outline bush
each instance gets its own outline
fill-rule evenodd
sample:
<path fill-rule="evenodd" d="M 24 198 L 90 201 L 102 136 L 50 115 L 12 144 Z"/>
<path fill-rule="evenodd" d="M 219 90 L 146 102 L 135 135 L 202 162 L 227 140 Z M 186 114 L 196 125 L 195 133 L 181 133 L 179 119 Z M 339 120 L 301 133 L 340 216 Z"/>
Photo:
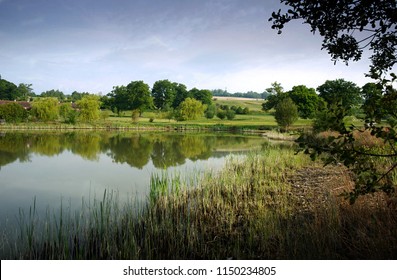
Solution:
<path fill-rule="evenodd" d="M 216 106 L 214 105 L 210 105 L 207 108 L 206 112 L 205 110 L 205 116 L 207 119 L 211 119 L 214 118 L 214 117 L 216 113 Z"/>
<path fill-rule="evenodd" d="M 235 111 L 231 110 L 227 110 L 229 111 L 226 111 L 226 116 L 228 120 L 233 120 L 235 117 L 235 113 L 236 115 Z"/>
<path fill-rule="evenodd" d="M 17 123 L 27 120 L 28 116 L 28 114 L 26 110 L 20 105 L 14 102 L 11 102 L 6 104 L 0 105 L 0 119 L 4 119 L 6 122 Z"/>
<path fill-rule="evenodd" d="M 226 112 L 223 110 L 218 110 L 217 114 L 216 114 L 218 118 L 222 120 L 226 118 Z"/>
<path fill-rule="evenodd" d="M 136 110 L 132 110 L 132 114 L 131 116 L 133 123 L 138 123 L 140 115 L 140 114 L 139 110 L 135 109 Z"/>

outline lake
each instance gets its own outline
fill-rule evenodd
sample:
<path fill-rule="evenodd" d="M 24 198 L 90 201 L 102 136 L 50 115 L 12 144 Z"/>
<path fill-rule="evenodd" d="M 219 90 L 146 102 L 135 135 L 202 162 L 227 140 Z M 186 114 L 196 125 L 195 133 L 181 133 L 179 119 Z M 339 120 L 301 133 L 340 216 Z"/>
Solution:
<path fill-rule="evenodd" d="M 87 200 L 102 196 L 105 190 L 117 191 L 120 199 L 145 199 L 148 195 L 151 174 L 165 172 L 187 175 L 192 172 L 201 173 L 206 170 L 219 170 L 231 155 L 240 156 L 249 151 L 261 147 L 268 140 L 260 136 L 237 135 L 216 133 L 146 132 L 123 132 L 89 131 L 55 132 L 47 131 L 45 132 L 0 132 L 0 224 L 13 224 L 17 219 L 20 208 L 26 211 L 35 202 L 39 213 L 47 208 L 58 210 L 61 204 L 75 210 L 80 207 L 83 199 Z"/>

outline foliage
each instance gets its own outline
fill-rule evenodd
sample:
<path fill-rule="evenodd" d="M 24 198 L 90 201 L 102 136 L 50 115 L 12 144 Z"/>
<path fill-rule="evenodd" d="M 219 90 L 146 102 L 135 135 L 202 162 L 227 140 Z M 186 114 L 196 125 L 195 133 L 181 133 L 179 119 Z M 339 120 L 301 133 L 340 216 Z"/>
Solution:
<path fill-rule="evenodd" d="M 59 107 L 59 114 L 65 123 L 74 124 L 76 123 L 77 117 L 77 113 L 72 107 L 71 103 L 62 103 Z"/>
<path fill-rule="evenodd" d="M 36 98 L 32 104 L 32 116 L 41 121 L 47 122 L 50 121 L 54 121 L 58 119 L 59 110 L 58 103 L 58 99 L 54 97 L 44 97 L 40 98 Z"/>
<path fill-rule="evenodd" d="M 13 123 L 19 123 L 24 121 L 28 119 L 28 114 L 27 112 L 22 106 L 15 102 L 11 102 L 4 104 L 0 105 L 0 119 L 4 119 L 6 122 Z"/>
<path fill-rule="evenodd" d="M 299 116 L 303 118 L 313 118 L 317 111 L 323 101 L 317 94 L 314 88 L 308 88 L 304 85 L 299 85 L 293 87 L 291 91 L 288 92 L 288 95 L 298 107 Z"/>
<path fill-rule="evenodd" d="M 200 90 L 196 88 L 194 88 L 189 91 L 189 96 L 201 102 L 206 105 L 211 105 L 212 103 L 212 92 L 204 89 Z"/>
<path fill-rule="evenodd" d="M 349 81 L 345 81 L 344 79 L 339 79 L 335 80 L 328 80 L 317 88 L 320 97 L 326 101 L 328 105 L 335 104 L 339 104 L 345 109 L 347 116 L 353 113 L 352 109 L 356 106 L 360 106 L 362 103 L 361 93 L 361 89 L 354 83 Z"/>
<path fill-rule="evenodd" d="M 192 120 L 196 119 L 200 117 L 204 114 L 205 108 L 201 101 L 189 97 L 184 100 L 180 105 L 180 115 L 181 119 L 186 120 Z"/>
<path fill-rule="evenodd" d="M 82 99 L 77 101 L 76 104 L 78 107 L 80 111 L 79 110 L 79 115 L 78 117 L 80 121 L 90 123 L 88 122 L 93 122 L 99 120 L 101 115 L 100 114 L 100 97 L 99 97 L 95 95 L 87 95 L 82 98 Z"/>
<path fill-rule="evenodd" d="M 362 58 L 363 50 L 368 47 L 372 54 L 370 58 L 372 63 L 370 73 L 379 75 L 391 69 L 396 62 L 397 32 L 396 26 L 397 22 L 397 8 L 395 0 L 375 1 L 367 1 L 345 0 L 324 1 L 318 0 L 311 1 L 303 0 L 281 0 L 280 2 L 290 7 L 287 13 L 282 14 L 281 10 L 273 13 L 269 21 L 273 21 L 272 29 L 277 29 L 280 34 L 286 23 L 294 20 L 301 19 L 305 24 L 309 24 L 313 33 L 318 32 L 323 38 L 322 48 L 328 51 L 333 61 L 342 60 L 347 63 L 351 60 L 357 61 Z"/>
<path fill-rule="evenodd" d="M 218 109 L 216 115 L 219 119 L 224 120 L 226 117 L 226 111 L 221 109 Z"/>
<path fill-rule="evenodd" d="M 22 100 L 27 101 L 36 95 L 35 94 L 33 91 L 32 84 L 28 84 L 20 83 L 18 86 L 18 91 L 19 99 Z"/>
<path fill-rule="evenodd" d="M 169 80 L 161 80 L 155 82 L 152 89 L 151 94 L 153 98 L 154 106 L 158 109 L 162 110 L 173 107 L 172 106 L 175 98 L 176 93 L 175 84 L 170 82 Z"/>
<path fill-rule="evenodd" d="M 54 97 L 58 99 L 60 101 L 66 100 L 64 99 L 66 98 L 63 92 L 59 90 L 57 90 L 51 89 L 53 90 L 46 91 L 41 93 L 41 96 L 44 97 Z"/>
<path fill-rule="evenodd" d="M 279 126 L 280 126 L 285 129 L 289 129 L 287 128 L 294 123 L 298 118 L 298 109 L 294 102 L 293 102 L 291 98 L 286 98 L 282 100 L 276 105 L 275 114 L 275 118 Z"/>
<path fill-rule="evenodd" d="M 128 84 L 126 88 L 127 90 L 128 101 L 130 104 L 130 109 L 135 110 L 135 109 L 139 110 L 140 114 L 141 115 L 145 109 L 150 109 L 154 107 L 153 100 L 148 85 L 142 81 L 133 81 Z"/>
<path fill-rule="evenodd" d="M 120 116 L 122 112 L 130 109 L 131 107 L 129 103 L 129 98 L 127 88 L 124 86 L 115 86 L 111 92 L 107 95 L 108 97 L 105 101 L 106 105 L 109 106 L 112 111 L 118 113 L 116 114 Z"/>
<path fill-rule="evenodd" d="M 231 110 L 227 110 L 226 112 L 226 116 L 228 120 L 232 120 L 234 119 L 236 114 L 235 111 L 230 109 Z"/>
<path fill-rule="evenodd" d="M 332 103 L 330 106 L 322 105 L 317 112 L 313 122 L 313 130 L 316 132 L 320 132 L 329 130 L 334 131 L 340 131 L 345 128 L 344 117 L 346 116 L 346 112 L 341 104 Z"/>
<path fill-rule="evenodd" d="M 131 114 L 131 118 L 133 123 L 138 123 L 140 114 L 139 110 L 132 110 Z"/>
<path fill-rule="evenodd" d="M 205 112 L 205 117 L 208 119 L 213 119 L 216 113 L 217 107 L 216 109 L 216 105 L 213 104 L 208 106 Z"/>
<path fill-rule="evenodd" d="M 11 82 L 8 81 L 3 79 L 0 79 L 0 100 L 9 100 L 13 101 L 18 99 L 19 97 L 18 89 L 16 85 Z"/>
<path fill-rule="evenodd" d="M 272 87 L 265 90 L 270 94 L 267 97 L 266 101 L 262 105 L 262 110 L 267 111 L 268 111 L 276 107 L 277 104 L 283 99 L 289 96 L 285 93 L 283 88 L 280 83 L 276 82 L 273 82 L 275 83 L 271 83 Z"/>
<path fill-rule="evenodd" d="M 187 87 L 183 84 L 177 83 L 173 83 L 175 90 L 175 98 L 171 107 L 175 109 L 179 107 L 179 105 L 188 97 L 193 97 L 191 96 L 190 96 L 188 90 L 187 92 Z"/>
<path fill-rule="evenodd" d="M 69 100 L 69 97 L 72 102 L 75 102 L 82 99 L 85 95 L 86 96 L 90 94 L 87 92 L 79 92 L 75 91 L 69 96 L 71 97 L 67 96 Z"/>
<path fill-rule="evenodd" d="M 280 1 L 290 7 L 287 13 L 282 14 L 281 10 L 273 13 L 269 21 L 273 21 L 273 28 L 281 32 L 285 24 L 293 20 L 301 19 L 305 23 L 310 25 L 312 33 L 317 32 L 323 37 L 323 49 L 327 50 L 333 61 L 342 60 L 347 63 L 351 60 L 357 61 L 362 58 L 363 50 L 366 49 L 372 52 L 370 69 L 367 75 L 377 81 L 377 87 L 367 86 L 363 91 L 366 99 L 363 106 L 366 126 L 362 129 L 352 126 L 348 128 L 341 126 L 337 128 L 339 136 L 318 142 L 301 138 L 301 148 L 314 158 L 321 154 L 327 154 L 327 163 L 336 162 L 341 162 L 354 173 L 355 183 L 354 189 L 345 195 L 353 203 L 361 195 L 379 191 L 383 191 L 389 194 L 395 190 L 396 182 L 397 155 L 396 151 L 397 137 L 395 112 L 396 107 L 397 93 L 393 86 L 397 79 L 396 75 L 391 72 L 390 79 L 386 79 L 386 74 L 391 71 L 396 62 L 397 34 L 397 7 L 396 0 L 374 1 L 337 0 L 333 1 L 282 0 Z M 383 140 L 386 145 L 375 149 L 357 145 L 355 133 L 361 131 Z M 339 114 L 344 114 L 351 105 L 349 100 L 337 97 L 340 102 L 334 118 Z M 388 127 L 375 125 L 375 120 L 387 119 Z M 358 99 L 353 96 L 354 103 Z M 327 96 L 324 91 L 323 95 Z"/>

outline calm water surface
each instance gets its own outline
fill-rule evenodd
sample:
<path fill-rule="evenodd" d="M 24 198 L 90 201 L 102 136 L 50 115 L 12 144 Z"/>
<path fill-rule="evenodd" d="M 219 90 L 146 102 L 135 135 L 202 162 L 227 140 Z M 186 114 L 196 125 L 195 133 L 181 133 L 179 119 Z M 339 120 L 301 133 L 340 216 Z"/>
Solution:
<path fill-rule="evenodd" d="M 82 198 L 101 197 L 106 189 L 117 191 L 121 200 L 125 198 L 137 197 L 141 199 L 147 197 L 149 191 L 150 174 L 164 172 L 187 174 L 191 172 L 200 172 L 210 169 L 215 171 L 222 167 L 229 156 L 234 154 L 239 155 L 253 149 L 260 148 L 267 140 L 258 136 L 251 136 L 216 134 L 146 133 L 73 132 L 62 133 L 48 132 L 35 133 L 31 132 L 2 132 L 0 136 L 0 222 L 6 220 L 13 221 L 18 215 L 19 209 L 29 209 L 35 199 L 38 210 L 43 212 L 46 207 L 57 210 L 61 203 L 77 209 L 81 204 Z"/>

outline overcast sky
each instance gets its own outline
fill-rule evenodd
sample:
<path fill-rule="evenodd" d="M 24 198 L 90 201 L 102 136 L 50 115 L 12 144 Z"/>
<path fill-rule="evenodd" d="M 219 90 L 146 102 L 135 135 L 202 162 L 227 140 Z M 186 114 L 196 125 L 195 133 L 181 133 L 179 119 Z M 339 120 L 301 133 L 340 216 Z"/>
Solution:
<path fill-rule="evenodd" d="M 131 81 L 142 80 L 152 86 L 155 81 L 164 79 L 185 84 L 189 89 L 195 87 L 202 89 L 226 89 L 230 92 L 263 91 L 274 81 L 279 81 L 286 90 L 301 84 L 316 88 L 327 80 L 343 78 L 361 86 L 370 81 L 363 76 L 368 69 L 368 61 L 352 63 L 347 68 L 342 61 L 334 65 L 326 51 L 321 51 L 321 39 L 310 32 L 310 27 L 297 22 L 290 23 L 280 36 L 272 28 L 268 19 L 273 11 L 283 7 L 277 0 L 66 0 L 0 0 L 0 76 L 16 84 L 22 83 L 33 84 L 33 89 L 38 94 L 49 89 L 58 89 L 69 95 L 73 90 L 107 94 L 117 85 L 126 85 Z"/>

